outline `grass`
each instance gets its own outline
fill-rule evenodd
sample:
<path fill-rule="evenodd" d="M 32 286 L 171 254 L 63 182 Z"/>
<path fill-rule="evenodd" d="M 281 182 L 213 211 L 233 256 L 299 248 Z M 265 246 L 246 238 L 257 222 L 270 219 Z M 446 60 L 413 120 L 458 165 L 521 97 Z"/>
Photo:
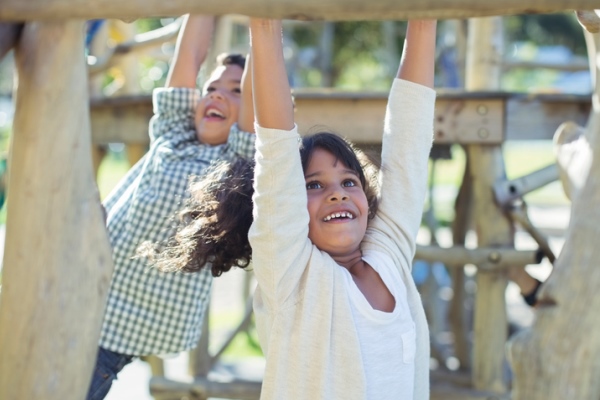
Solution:
<path fill-rule="evenodd" d="M 123 152 L 115 152 L 109 151 L 100 165 L 98 172 L 97 182 L 101 198 L 104 199 L 117 184 L 120 180 L 126 174 L 130 167 L 130 166 L 125 157 Z"/>
<path fill-rule="evenodd" d="M 222 355 L 222 360 L 233 360 L 242 358 L 257 357 L 262 357 L 263 354 L 260 348 L 256 331 L 252 323 L 250 329 L 246 332 L 238 334 Z M 214 353 L 222 344 L 220 341 L 227 337 L 229 333 L 234 330 L 243 317 L 243 309 L 238 312 L 230 312 L 210 313 L 211 346 L 210 350 Z"/>
<path fill-rule="evenodd" d="M 435 214 L 441 225 L 447 225 L 454 217 L 454 199 L 463 177 L 466 159 L 465 152 L 461 146 L 456 145 L 452 147 L 452 160 L 436 160 L 435 165 L 435 174 L 433 178 L 434 198 L 433 198 Z M 552 143 L 548 141 L 530 141 L 526 142 L 510 142 L 505 144 L 503 148 L 503 156 L 507 179 L 515 179 L 523 176 L 554 163 L 555 159 Z M 527 204 L 539 206 L 562 206 L 569 205 L 569 201 L 566 197 L 558 181 L 527 194 L 524 198 Z M 432 164 L 430 161 L 430 172 Z"/>

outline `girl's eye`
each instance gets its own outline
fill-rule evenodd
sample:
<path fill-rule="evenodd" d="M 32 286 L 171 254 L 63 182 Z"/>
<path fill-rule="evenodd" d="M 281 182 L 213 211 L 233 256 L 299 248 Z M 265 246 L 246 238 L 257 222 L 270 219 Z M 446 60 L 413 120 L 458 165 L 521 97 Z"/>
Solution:
<path fill-rule="evenodd" d="M 321 188 L 321 184 L 317 182 L 310 182 L 306 184 L 306 189 L 309 190 L 313 189 L 317 189 Z"/>
<path fill-rule="evenodd" d="M 210 86 L 206 88 L 206 93 L 208 93 L 212 92 L 216 90 L 214 87 L 210 87 Z"/>
<path fill-rule="evenodd" d="M 241 94 L 241 89 L 239 88 L 235 88 L 231 91 L 238 94 Z"/>
<path fill-rule="evenodd" d="M 352 187 L 357 186 L 357 183 L 355 181 L 351 180 L 345 180 L 342 185 L 344 186 L 342 187 Z"/>

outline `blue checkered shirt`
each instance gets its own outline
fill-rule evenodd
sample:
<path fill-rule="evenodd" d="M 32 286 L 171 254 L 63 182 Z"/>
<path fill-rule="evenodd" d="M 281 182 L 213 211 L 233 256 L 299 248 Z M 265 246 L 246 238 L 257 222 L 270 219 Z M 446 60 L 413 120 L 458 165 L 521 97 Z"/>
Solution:
<path fill-rule="evenodd" d="M 209 298 L 212 279 L 209 268 L 193 274 L 163 273 L 147 265 L 147 260 L 133 257 L 139 244 L 146 241 L 163 242 L 173 234 L 173 218 L 188 195 L 187 189 L 191 177 L 201 174 L 216 159 L 231 159 L 237 156 L 248 158 L 253 156 L 255 135 L 241 131 L 234 124 L 226 144 L 215 146 L 202 144 L 197 140 L 194 124 L 194 111 L 201 94 L 196 89 L 174 88 L 161 88 L 153 92 L 154 116 L 150 123 L 150 148 L 147 154 L 131 169 L 104 202 L 107 212 L 107 226 L 112 247 L 115 267 L 111 283 L 101 335 L 100 346 L 111 351 L 131 355 L 142 355 L 174 353 L 193 348 L 199 339 L 204 312 Z"/>

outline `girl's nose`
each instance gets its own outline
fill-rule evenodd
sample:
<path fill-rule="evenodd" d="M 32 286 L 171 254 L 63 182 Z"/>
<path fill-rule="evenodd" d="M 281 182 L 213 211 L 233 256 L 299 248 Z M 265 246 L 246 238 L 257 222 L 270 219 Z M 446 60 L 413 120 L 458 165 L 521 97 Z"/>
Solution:
<path fill-rule="evenodd" d="M 335 202 L 338 201 L 343 201 L 348 200 L 348 195 L 342 190 L 337 190 L 333 192 L 332 192 L 329 197 L 329 201 Z"/>

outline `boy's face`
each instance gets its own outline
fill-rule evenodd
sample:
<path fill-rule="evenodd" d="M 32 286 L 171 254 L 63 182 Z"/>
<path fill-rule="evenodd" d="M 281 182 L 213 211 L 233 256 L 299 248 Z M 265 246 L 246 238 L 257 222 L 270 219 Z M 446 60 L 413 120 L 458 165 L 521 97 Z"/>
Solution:
<path fill-rule="evenodd" d="M 232 125 L 237 122 L 241 97 L 241 81 L 243 70 L 239 65 L 228 65 L 226 66 L 220 66 L 215 69 L 203 88 L 203 96 L 197 107 L 195 115 L 195 123 L 198 140 L 203 143 L 213 145 L 222 144 L 226 142 Z"/>

